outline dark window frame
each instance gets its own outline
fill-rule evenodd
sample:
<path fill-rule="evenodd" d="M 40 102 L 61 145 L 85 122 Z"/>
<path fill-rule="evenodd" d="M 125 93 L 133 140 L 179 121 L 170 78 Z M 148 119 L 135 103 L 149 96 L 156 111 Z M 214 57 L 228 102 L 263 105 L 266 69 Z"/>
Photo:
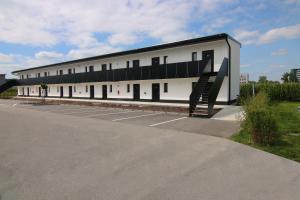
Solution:
<path fill-rule="evenodd" d="M 192 61 L 197 61 L 197 52 L 192 52 Z"/>
<path fill-rule="evenodd" d="M 110 86 L 110 93 L 112 93 L 112 83 Z"/>
<path fill-rule="evenodd" d="M 168 56 L 164 56 L 164 64 L 168 64 L 167 63 Z"/>
<path fill-rule="evenodd" d="M 168 93 L 168 83 L 164 83 L 164 93 Z"/>
<path fill-rule="evenodd" d="M 127 84 L 127 93 L 130 93 L 130 84 Z"/>

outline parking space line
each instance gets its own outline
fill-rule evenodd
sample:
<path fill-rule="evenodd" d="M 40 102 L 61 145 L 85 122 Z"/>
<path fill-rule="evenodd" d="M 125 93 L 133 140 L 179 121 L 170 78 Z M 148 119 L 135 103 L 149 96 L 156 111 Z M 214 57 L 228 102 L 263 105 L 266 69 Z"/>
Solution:
<path fill-rule="evenodd" d="M 137 110 L 133 110 L 135 111 L 130 111 L 120 112 L 106 113 L 94 115 L 83 116 L 86 117 L 90 117 L 103 116 L 107 115 L 120 114 L 127 113 L 140 112 L 140 109 L 139 111 Z"/>
<path fill-rule="evenodd" d="M 151 116 L 162 114 L 164 113 L 150 113 L 152 114 L 147 114 L 135 116 L 130 117 L 120 118 L 112 120 L 113 121 L 119 121 L 129 119 L 133 119 L 142 117 Z"/>
<path fill-rule="evenodd" d="M 101 110 L 79 110 L 71 112 L 63 112 L 59 114 L 65 114 L 69 115 L 76 114 L 91 114 L 95 113 L 99 111 L 108 111 L 108 109 L 105 109 Z"/>
<path fill-rule="evenodd" d="M 171 122 L 176 121 L 187 118 L 188 117 L 180 117 L 182 118 L 177 118 L 175 119 L 162 122 L 154 124 L 148 125 L 152 127 L 157 126 L 163 124 L 165 124 Z"/>

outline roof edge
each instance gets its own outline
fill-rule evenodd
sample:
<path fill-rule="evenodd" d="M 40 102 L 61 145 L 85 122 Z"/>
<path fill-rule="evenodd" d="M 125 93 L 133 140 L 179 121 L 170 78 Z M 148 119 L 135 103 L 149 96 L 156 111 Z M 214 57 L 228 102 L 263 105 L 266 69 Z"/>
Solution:
<path fill-rule="evenodd" d="M 12 74 L 32 70 L 45 68 L 49 67 L 53 67 L 58 65 L 73 64 L 71 63 L 83 62 L 100 59 L 103 59 L 113 57 L 121 56 L 139 53 L 154 51 L 164 49 L 175 47 L 182 46 L 190 45 L 200 43 L 215 41 L 228 38 L 236 42 L 241 46 L 241 43 L 239 42 L 229 35 L 225 33 L 222 33 L 218 34 L 207 36 L 190 39 L 179 41 L 168 43 L 151 46 L 140 48 L 117 52 L 89 57 L 78 59 L 63 62 L 46 65 L 35 67 L 19 70 L 13 71 Z"/>

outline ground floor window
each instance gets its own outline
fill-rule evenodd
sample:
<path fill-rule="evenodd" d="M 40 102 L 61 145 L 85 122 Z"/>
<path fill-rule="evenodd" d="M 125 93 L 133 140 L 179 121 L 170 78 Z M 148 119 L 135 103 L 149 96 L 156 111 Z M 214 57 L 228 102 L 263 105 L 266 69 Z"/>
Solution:
<path fill-rule="evenodd" d="M 112 93 L 112 85 L 110 85 L 110 93 Z"/>
<path fill-rule="evenodd" d="M 88 93 L 88 86 L 86 84 L 86 93 Z"/>
<path fill-rule="evenodd" d="M 127 84 L 127 93 L 131 92 L 130 91 L 130 84 Z"/>
<path fill-rule="evenodd" d="M 164 93 L 167 93 L 168 91 L 168 83 L 164 83 Z"/>

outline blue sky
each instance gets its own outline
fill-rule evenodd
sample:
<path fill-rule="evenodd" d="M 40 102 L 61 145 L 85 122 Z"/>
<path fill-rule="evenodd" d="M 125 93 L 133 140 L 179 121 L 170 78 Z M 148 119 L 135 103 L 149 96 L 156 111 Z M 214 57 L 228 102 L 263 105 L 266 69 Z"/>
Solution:
<path fill-rule="evenodd" d="M 241 54 L 241 73 L 250 73 L 250 79 L 255 80 L 261 75 L 267 75 L 268 79 L 279 80 L 282 73 L 296 67 L 300 68 L 299 54 L 300 50 L 300 0 L 272 0 L 268 1 L 248 0 L 139 0 L 132 1 L 118 0 L 51 0 L 47 1 L 31 0 L 1 0 L 0 5 L 0 73 L 10 74 L 11 71 L 18 69 L 37 66 L 90 56 L 152 45 L 225 32 L 233 36 L 242 43 Z"/>

